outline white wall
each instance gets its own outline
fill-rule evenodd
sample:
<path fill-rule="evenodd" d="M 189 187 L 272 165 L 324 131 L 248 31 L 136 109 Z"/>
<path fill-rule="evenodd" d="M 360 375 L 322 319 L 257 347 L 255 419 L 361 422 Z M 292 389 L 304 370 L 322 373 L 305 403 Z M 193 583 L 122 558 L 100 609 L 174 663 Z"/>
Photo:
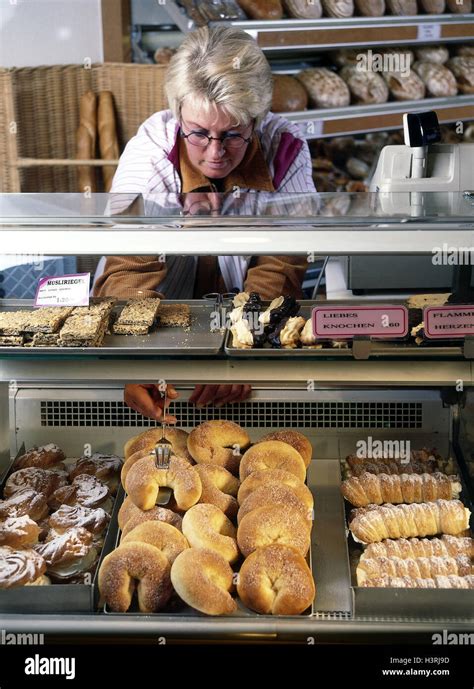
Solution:
<path fill-rule="evenodd" d="M 16 67 L 61 64 L 83 63 L 85 58 L 89 58 L 93 62 L 103 62 L 103 49 L 100 0 L 0 0 L 0 67 Z"/>

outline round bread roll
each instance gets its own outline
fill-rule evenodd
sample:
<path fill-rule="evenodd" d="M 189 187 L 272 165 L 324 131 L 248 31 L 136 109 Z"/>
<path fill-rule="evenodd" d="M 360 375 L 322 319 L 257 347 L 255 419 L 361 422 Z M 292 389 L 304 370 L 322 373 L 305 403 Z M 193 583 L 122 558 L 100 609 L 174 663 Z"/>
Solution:
<path fill-rule="evenodd" d="M 323 9 L 326 16 L 331 17 L 351 17 L 354 13 L 354 4 L 353 0 L 322 0 Z"/>
<path fill-rule="evenodd" d="M 441 64 L 422 61 L 420 62 L 415 62 L 413 66 L 414 71 L 418 74 L 423 81 L 426 87 L 427 95 L 434 97 L 448 97 L 457 95 L 457 85 L 455 76 L 448 68 Z"/>
<path fill-rule="evenodd" d="M 444 13 L 446 5 L 445 0 L 418 0 L 419 4 L 419 8 L 426 13 L 431 14 L 440 14 Z"/>
<path fill-rule="evenodd" d="M 311 0 L 311 3 L 307 0 L 283 0 L 283 6 L 286 12 L 290 17 L 302 19 L 319 19 L 322 15 L 322 9 L 320 0 Z"/>
<path fill-rule="evenodd" d="M 388 100 L 389 94 L 388 87 L 380 74 L 367 70 L 362 70 L 355 66 L 348 66 L 342 68 L 340 75 L 343 80 L 347 83 L 353 98 L 354 104 L 369 104 L 384 103 Z"/>
<path fill-rule="evenodd" d="M 457 83 L 460 92 L 466 94 L 474 93 L 474 57 L 465 57 L 459 56 L 451 59 L 447 62 L 447 66 L 455 76 Z"/>
<path fill-rule="evenodd" d="M 184 515 L 182 527 L 183 532 L 192 548 L 203 548 L 213 550 L 221 555 L 226 561 L 233 563 L 238 559 L 239 555 L 236 539 L 236 529 L 223 512 L 214 505 L 198 504 L 193 507 Z"/>
<path fill-rule="evenodd" d="M 260 507 L 270 505 L 279 505 L 294 509 L 301 514 L 306 521 L 307 528 L 311 529 L 313 512 L 312 510 L 308 510 L 306 506 L 298 497 L 295 493 L 292 488 L 283 484 L 274 484 L 263 485 L 258 488 L 249 495 L 240 507 L 237 518 L 239 524 L 247 514 Z"/>
<path fill-rule="evenodd" d="M 472 0 L 446 0 L 447 8 L 448 13 L 459 13 L 464 14 L 472 12 Z"/>
<path fill-rule="evenodd" d="M 463 45 L 456 47 L 455 52 L 456 56 L 467 57 L 474 57 L 474 44 L 472 45 Z"/>
<path fill-rule="evenodd" d="M 313 578 L 310 570 L 302 555 L 292 548 L 284 545 L 275 544 L 256 549 L 244 562 L 239 573 L 237 588 L 239 596 L 244 604 L 250 609 L 262 614 L 287 615 L 296 615 L 300 614 L 310 607 L 315 597 L 316 591 Z"/>
<path fill-rule="evenodd" d="M 367 55 L 359 49 L 340 49 L 331 53 L 331 58 L 335 65 L 342 67 L 348 65 L 357 65 L 361 60 L 361 55 Z"/>
<path fill-rule="evenodd" d="M 133 503 L 142 510 L 149 510 L 155 506 L 160 487 L 168 487 L 173 489 L 175 501 L 180 510 L 187 510 L 199 501 L 202 489 L 200 478 L 195 469 L 184 460 L 171 455 L 168 469 L 158 469 L 152 459 L 145 457 L 137 461 L 129 470 L 126 480 L 126 490 Z"/>
<path fill-rule="evenodd" d="M 135 542 L 125 543 L 104 558 L 99 570 L 98 582 L 101 598 L 113 612 L 126 612 L 130 607 L 136 582 L 138 582 L 137 590 L 139 607 L 141 612 L 149 613 L 156 612 L 165 606 L 172 594 L 172 589 L 170 577 L 170 565 L 164 554 L 155 547 L 147 543 Z"/>
<path fill-rule="evenodd" d="M 273 74 L 273 92 L 271 110 L 276 113 L 281 112 L 301 111 L 307 108 L 308 102 L 308 95 L 302 84 L 292 76 L 288 75 L 283 75 Z"/>
<path fill-rule="evenodd" d="M 350 105 L 350 93 L 348 88 L 344 81 L 334 72 L 326 68 L 312 68 L 304 70 L 298 73 L 296 77 L 303 85 L 308 93 L 309 97 L 310 105 L 317 108 L 327 108 L 344 107 Z"/>
<path fill-rule="evenodd" d="M 250 439 L 246 431 L 237 424 L 224 420 L 211 420 L 203 423 L 198 426 L 189 434 L 187 446 L 192 457 L 197 463 L 216 464 L 225 468 L 231 472 L 237 475 L 242 453 L 250 444 Z"/>
<path fill-rule="evenodd" d="M 237 0 L 240 6 L 248 16 L 249 18 L 258 20 L 260 19 L 277 20 L 283 18 L 283 8 L 280 0 Z"/>
<path fill-rule="evenodd" d="M 282 469 L 295 475 L 300 481 L 304 482 L 306 475 L 306 469 L 305 464 L 299 452 L 290 445 L 279 440 L 270 440 L 260 442 L 252 447 L 243 455 L 240 467 L 240 480 L 243 481 L 253 472 L 269 469 Z"/>
<path fill-rule="evenodd" d="M 425 86 L 423 82 L 417 74 L 410 70 L 409 74 L 406 76 L 399 72 L 384 72 L 383 77 L 387 83 L 391 94 L 397 100 L 414 100 L 423 99 L 425 95 Z"/>
<path fill-rule="evenodd" d="M 162 437 L 162 430 L 160 426 L 159 428 L 154 428 L 131 438 L 127 441 L 124 447 L 124 458 L 127 460 L 138 451 L 152 451 L 155 447 Z M 192 465 L 193 461 L 187 449 L 187 442 L 189 434 L 186 431 L 167 426 L 165 430 L 164 436 L 171 444 L 172 455 L 173 454 L 186 460 Z"/>
<path fill-rule="evenodd" d="M 207 549 L 190 548 L 185 550 L 176 558 L 171 569 L 171 579 L 173 587 L 181 599 L 190 606 L 203 613 L 210 615 L 231 615 L 237 608 L 236 602 L 229 593 L 233 590 L 233 572 L 228 562 L 215 551 Z"/>
<path fill-rule="evenodd" d="M 253 510 L 242 519 L 237 530 L 237 541 L 242 554 L 246 557 L 258 548 L 275 543 L 287 545 L 292 547 L 305 556 L 310 546 L 310 532 L 306 520 L 297 510 L 279 505 L 266 505 Z"/>
<path fill-rule="evenodd" d="M 417 4 L 416 0 L 387 0 L 387 7 L 391 14 L 396 15 L 403 15 L 412 16 L 417 14 L 418 12 Z"/>
<path fill-rule="evenodd" d="M 423 46 L 423 47 L 416 49 L 415 53 L 417 61 L 424 61 L 441 64 L 445 64 L 449 58 L 449 53 L 448 49 L 444 46 Z"/>
<path fill-rule="evenodd" d="M 263 470 L 254 472 L 249 475 L 240 486 L 237 498 L 240 505 L 256 490 L 262 486 L 277 484 L 278 485 L 284 485 L 291 488 L 295 494 L 304 504 L 308 512 L 313 510 L 314 503 L 312 494 L 309 488 L 293 474 L 287 471 L 280 469 L 274 469 L 272 470 Z"/>
<path fill-rule="evenodd" d="M 121 472 L 121 483 L 125 488 L 126 479 L 129 471 L 132 466 L 139 460 L 145 457 L 149 458 L 154 463 L 156 456 L 153 450 L 139 450 L 131 455 L 125 462 L 122 467 Z M 183 458 L 181 455 L 176 454 L 174 455 L 185 461 L 191 466 L 195 466 L 195 465 L 189 454 L 186 449 L 186 457 Z M 189 457 L 189 462 L 187 458 L 187 457 Z"/>
<path fill-rule="evenodd" d="M 311 462 L 312 456 L 312 446 L 307 437 L 297 431 L 290 429 L 282 429 L 280 430 L 271 432 L 263 436 L 256 444 L 265 441 L 272 440 L 276 440 L 284 442 L 291 446 L 299 452 L 307 468 Z"/>
<path fill-rule="evenodd" d="M 355 0 L 355 6 L 359 14 L 363 16 L 374 17 L 380 16 L 384 15 L 386 7 L 385 4 L 385 0 Z"/>
<path fill-rule="evenodd" d="M 184 549 L 189 548 L 189 545 L 184 535 L 177 529 L 169 524 L 159 521 L 148 521 L 137 526 L 127 533 L 121 540 L 121 544 L 131 542 L 140 542 L 147 543 L 155 547 L 163 553 L 171 564 Z"/>
<path fill-rule="evenodd" d="M 236 498 L 240 485 L 240 481 L 224 468 L 213 464 L 198 464 L 195 468 L 200 477 L 202 486 L 202 490 L 200 502 L 214 505 L 220 509 L 228 517 L 232 519 L 236 516 L 238 509 L 238 503 Z"/>

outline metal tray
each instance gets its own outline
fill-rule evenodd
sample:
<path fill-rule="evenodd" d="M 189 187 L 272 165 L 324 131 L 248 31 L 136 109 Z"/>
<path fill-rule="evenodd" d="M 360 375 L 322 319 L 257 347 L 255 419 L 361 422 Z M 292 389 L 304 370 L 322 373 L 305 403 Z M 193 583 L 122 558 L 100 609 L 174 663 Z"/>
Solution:
<path fill-rule="evenodd" d="M 294 357 L 301 358 L 331 358 L 354 359 L 383 358 L 415 358 L 426 359 L 439 358 L 464 359 L 463 347 L 450 345 L 443 343 L 424 344 L 420 346 L 415 345 L 409 341 L 397 340 L 386 341 L 378 339 L 372 340 L 364 338 L 357 338 L 348 341 L 348 348 L 335 348 L 323 345 L 323 349 L 315 349 L 309 346 L 292 349 L 274 349 L 267 345 L 260 349 L 239 349 L 232 345 L 232 331 L 227 330 L 225 339 L 224 350 L 229 357 L 236 358 L 285 358 L 290 359 Z M 311 311 L 314 306 L 346 306 L 369 305 L 368 301 L 353 300 L 349 302 L 341 300 L 318 302 L 311 300 L 299 300 L 301 307 L 299 314 L 306 319 L 311 318 Z M 404 300 L 390 299 L 390 304 L 404 304 Z M 377 301 L 372 303 L 377 306 Z"/>
<path fill-rule="evenodd" d="M 347 526 L 347 547 L 349 568 L 353 570 L 351 590 L 353 602 L 353 614 L 356 619 L 387 619 L 450 620 L 472 620 L 474 616 L 474 596 L 472 590 L 442 589 L 408 589 L 359 587 L 355 582 L 355 566 L 362 546 L 354 541 Z M 455 458 L 454 459 L 454 471 L 460 475 L 462 486 L 462 490 L 460 498 L 464 504 L 473 510 L 463 478 Z M 347 515 L 352 508 L 351 504 L 344 500 Z"/>
<path fill-rule="evenodd" d="M 99 596 L 97 577 L 100 565 L 103 559 L 114 547 L 116 541 L 118 528 L 117 515 L 124 496 L 123 488 L 119 485 L 113 505 L 111 517 L 106 533 L 103 546 L 97 562 L 93 578 L 91 584 L 53 584 L 45 586 L 25 586 L 9 589 L 0 589 L 0 608 L 4 613 L 17 614 L 80 613 L 93 612 L 98 608 Z M 10 472 L 13 461 L 8 471 L 4 474 L 1 487 L 3 495 L 3 485 Z M 21 456 L 25 451 L 24 444 L 16 456 Z"/>
<path fill-rule="evenodd" d="M 224 334 L 220 331 L 210 332 L 211 313 L 214 307 L 208 300 L 163 300 L 162 304 L 189 304 L 191 315 L 191 328 L 189 333 L 181 328 L 168 327 L 158 328 L 146 336 L 105 335 L 102 347 L 0 347 L 0 357 L 3 355 L 35 358 L 57 356 L 65 357 L 74 355 L 101 357 L 132 356 L 136 357 L 161 356 L 209 356 L 219 354 L 223 346 Z M 32 300 L 0 300 L 0 310 L 10 311 L 25 308 L 32 308 L 33 304 Z M 115 310 L 119 311 L 125 305 L 126 301 L 118 301 Z"/>
<path fill-rule="evenodd" d="M 328 492 L 326 476 L 328 472 L 327 461 L 311 462 L 307 472 L 307 485 L 311 489 L 315 503 L 315 512 L 311 538 L 311 545 L 307 558 L 316 586 L 317 594 L 312 606 L 296 618 L 310 617 L 322 611 L 326 612 L 337 611 L 349 612 L 351 603 L 349 586 L 350 580 L 345 557 L 339 557 L 333 562 L 333 554 L 346 548 L 343 526 L 344 516 L 340 498 L 335 502 L 331 494 L 331 487 Z M 130 614 L 157 617 L 196 617 L 207 618 L 212 617 L 199 612 L 182 602 L 176 595 L 171 600 L 164 609 L 156 613 L 140 613 L 135 601 L 127 613 L 114 613 L 104 606 L 104 613 L 121 618 Z M 235 597 L 238 609 L 229 617 L 234 618 L 263 618 L 274 619 L 281 616 L 260 615 L 244 606 L 238 597 Z M 338 469 L 337 462 L 331 461 L 332 469 L 329 473 L 335 475 Z M 115 547 L 118 547 L 121 533 L 117 533 Z M 312 566 L 317 558 L 317 567 Z"/>

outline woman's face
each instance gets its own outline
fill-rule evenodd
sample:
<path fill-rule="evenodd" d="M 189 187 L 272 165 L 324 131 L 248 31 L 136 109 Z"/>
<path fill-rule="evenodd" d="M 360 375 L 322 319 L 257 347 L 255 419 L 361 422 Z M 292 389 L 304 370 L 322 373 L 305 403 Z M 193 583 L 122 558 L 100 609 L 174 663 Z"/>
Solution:
<path fill-rule="evenodd" d="M 224 147 L 220 141 L 213 140 L 204 148 L 191 144 L 185 139 L 185 143 L 189 159 L 193 167 L 203 173 L 206 177 L 219 179 L 227 176 L 231 171 L 237 167 L 244 157 L 248 146 L 244 144 L 240 149 L 229 149 Z M 194 109 L 185 102 L 181 109 L 181 126 L 184 134 L 188 134 L 192 131 L 198 131 L 213 137 L 220 137 L 227 133 L 239 133 L 245 138 L 250 138 L 253 124 L 235 127 L 229 117 L 217 106 L 207 114 Z"/>

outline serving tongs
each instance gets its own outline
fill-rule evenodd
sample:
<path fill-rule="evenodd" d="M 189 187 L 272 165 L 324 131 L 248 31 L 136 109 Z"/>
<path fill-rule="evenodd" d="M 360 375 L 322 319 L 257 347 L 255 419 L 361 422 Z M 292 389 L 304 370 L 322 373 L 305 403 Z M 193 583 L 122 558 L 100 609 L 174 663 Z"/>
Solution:
<path fill-rule="evenodd" d="M 163 417 L 161 424 L 162 428 L 162 432 L 160 440 L 157 442 L 151 454 L 154 454 L 155 458 L 155 466 L 159 469 L 165 470 L 169 469 L 172 445 L 170 441 L 165 437 L 165 433 L 167 425 L 165 420 L 166 408 L 166 389 L 163 394 L 164 398 Z M 168 487 L 160 487 L 157 499 L 156 504 L 161 506 L 169 504 L 172 494 L 172 489 Z"/>

